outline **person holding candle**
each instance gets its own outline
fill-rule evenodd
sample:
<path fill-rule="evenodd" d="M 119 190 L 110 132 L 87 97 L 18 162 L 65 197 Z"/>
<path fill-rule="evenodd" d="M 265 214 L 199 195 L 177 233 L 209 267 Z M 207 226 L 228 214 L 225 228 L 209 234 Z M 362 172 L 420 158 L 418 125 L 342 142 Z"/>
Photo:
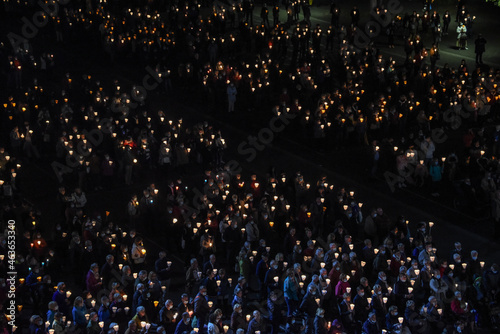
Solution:
<path fill-rule="evenodd" d="M 267 293 L 269 294 L 273 291 L 277 289 L 278 289 L 280 281 L 279 265 L 277 261 L 275 260 L 271 260 L 269 267 L 265 275 L 264 282 L 265 285 L 267 289 Z"/>
<path fill-rule="evenodd" d="M 341 273 L 339 277 L 339 280 L 335 287 L 335 296 L 339 299 L 343 298 L 343 296 L 347 291 L 347 289 L 351 287 L 349 281 L 348 283 L 348 278 L 346 274 L 342 273 Z"/>
<path fill-rule="evenodd" d="M 248 328 L 246 334 L 266 334 L 266 327 L 261 317 L 260 311 L 256 310 L 253 312 L 253 316 L 248 325 Z"/>
<path fill-rule="evenodd" d="M 427 333 L 427 321 L 424 317 L 420 316 L 416 309 L 415 302 L 412 300 L 407 300 L 406 307 L 404 315 L 405 321 L 408 325 L 409 330 L 413 333 Z"/>
<path fill-rule="evenodd" d="M 87 326 L 87 321 L 85 315 L 87 311 L 87 310 L 83 302 L 83 298 L 79 296 L 75 298 L 74 304 L 72 312 L 73 320 L 76 326 L 76 328 L 81 329 L 85 329 L 86 324 Z"/>
<path fill-rule="evenodd" d="M 131 320 L 130 320 L 127 325 L 127 329 L 125 332 L 125 334 L 137 334 L 139 333 L 137 325 L 135 321 Z M 160 333 L 159 328 L 157 329 L 157 333 Z"/>
<path fill-rule="evenodd" d="M 365 297 L 365 292 L 362 286 L 357 286 L 357 293 L 353 300 L 354 306 L 354 319 L 356 328 L 356 332 L 361 332 L 361 328 L 363 323 L 368 317 L 370 309 L 370 305 L 369 304 L 366 295 Z"/>
<path fill-rule="evenodd" d="M 351 303 L 351 297 L 350 293 L 345 292 L 342 297 L 342 300 L 339 305 L 339 310 L 341 322 L 343 326 L 346 330 L 346 332 L 351 332 L 353 331 L 355 327 L 355 323 L 353 311 L 355 305 Z"/>
<path fill-rule="evenodd" d="M 111 303 L 109 307 L 113 311 L 112 315 L 112 319 L 116 322 L 121 326 L 121 325 L 125 326 L 127 322 L 128 316 L 127 312 L 125 311 L 126 305 L 124 301 L 124 297 L 119 292 L 116 292 L 113 297 L 113 301 Z M 128 297 L 126 296 L 125 296 L 126 299 Z"/>
<path fill-rule="evenodd" d="M 131 256 L 134 263 L 134 268 L 137 270 L 143 269 L 145 265 L 146 255 L 146 250 L 144 247 L 142 238 L 138 236 L 138 237 L 135 238 L 132 248 L 131 252 Z"/>
<path fill-rule="evenodd" d="M 435 296 L 430 296 L 427 304 L 423 308 L 424 312 L 423 312 L 430 326 L 433 333 L 441 332 L 445 325 L 443 321 L 440 313 L 441 309 L 438 305 L 438 302 Z"/>
<path fill-rule="evenodd" d="M 106 296 L 102 296 L 101 299 L 101 305 L 99 308 L 98 313 L 98 317 L 100 322 L 104 322 L 107 327 L 111 321 L 111 316 L 110 302 L 108 297 Z"/>
<path fill-rule="evenodd" d="M 450 306 L 453 313 L 460 319 L 465 322 L 472 327 L 474 333 L 474 315 L 470 312 L 472 308 L 468 302 L 462 297 L 462 293 L 459 291 L 455 291 L 455 298 L 451 302 Z"/>
<path fill-rule="evenodd" d="M 145 323 L 149 323 L 148 317 L 146 313 L 146 310 L 144 306 L 140 306 L 136 308 L 136 313 L 131 320 L 132 321 L 134 321 L 136 325 L 138 330 L 142 330 L 144 329 L 142 324 Z"/>
<path fill-rule="evenodd" d="M 398 307 L 394 305 L 389 308 L 389 312 L 386 316 L 386 326 L 387 330 L 393 333 L 395 332 L 403 334 L 411 334 L 410 330 L 409 329 L 406 325 L 404 321 L 404 317 L 400 316 L 398 311 Z"/>
<path fill-rule="evenodd" d="M 159 313 L 159 324 L 163 326 L 167 332 L 167 333 L 171 333 L 174 332 L 177 326 L 175 316 L 178 311 L 174 309 L 172 300 L 168 299 L 165 303 L 164 307 L 162 307 Z"/>
<path fill-rule="evenodd" d="M 132 273 L 130 266 L 126 265 L 122 267 L 121 273 L 122 273 L 121 277 L 121 281 L 120 281 L 123 288 L 123 292 L 129 296 L 133 296 L 135 291 L 134 290 L 134 286 L 135 280 Z"/>
<path fill-rule="evenodd" d="M 191 318 L 194 309 L 192 303 L 190 303 L 189 297 L 190 296 L 185 293 L 184 292 L 181 296 L 181 301 L 177 306 L 177 310 L 178 314 L 176 322 L 178 323 L 180 322 L 182 318 L 182 314 L 186 312 L 188 313 Z"/>
<path fill-rule="evenodd" d="M 54 293 L 52 297 L 52 301 L 54 301 L 57 303 L 59 311 L 65 315 L 69 315 L 68 307 L 69 303 L 66 292 L 66 286 L 64 282 L 59 282 L 57 285 L 57 289 Z"/>
<path fill-rule="evenodd" d="M 394 285 L 394 290 L 395 302 L 399 309 L 404 309 L 406 306 L 407 301 L 412 299 L 413 295 L 409 292 L 409 288 L 410 284 L 407 280 L 407 276 L 406 273 L 403 273 L 399 274 L 398 279 Z"/>
<path fill-rule="evenodd" d="M 97 263 L 93 263 L 90 267 L 86 277 L 86 286 L 88 291 L 93 295 L 97 295 L 98 291 L 102 288 L 102 282 L 99 275 L 99 268 Z"/>
<path fill-rule="evenodd" d="M 207 290 L 207 294 L 209 301 L 213 301 L 217 299 L 217 294 L 219 290 L 219 286 L 217 285 L 215 272 L 211 269 L 207 269 L 206 273 L 205 274 L 205 278 L 202 280 L 201 285 L 205 286 Z"/>
<path fill-rule="evenodd" d="M 376 314 L 376 318 L 381 329 L 384 325 L 385 319 L 386 312 L 387 314 L 387 310 L 386 301 L 385 303 L 383 299 L 387 297 L 383 297 L 382 289 L 379 284 L 375 284 L 373 287 L 374 294 L 372 295 L 371 308 L 375 313 Z"/>
<path fill-rule="evenodd" d="M 48 325 L 47 329 L 51 329 L 52 328 L 51 325 L 54 320 L 54 316 L 56 312 L 57 313 L 59 308 L 57 303 L 54 301 L 50 301 L 48 304 L 47 320 L 49 323 L 49 327 Z"/>

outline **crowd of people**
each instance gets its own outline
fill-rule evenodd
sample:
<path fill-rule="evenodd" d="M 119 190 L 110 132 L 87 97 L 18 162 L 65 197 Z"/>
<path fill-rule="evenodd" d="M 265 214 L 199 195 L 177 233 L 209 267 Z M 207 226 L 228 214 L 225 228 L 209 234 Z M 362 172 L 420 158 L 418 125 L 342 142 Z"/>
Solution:
<path fill-rule="evenodd" d="M 61 71 L 53 51 L 67 43 L 93 40 L 112 63 L 141 63 L 164 94 L 187 92 L 201 95 L 206 109 L 215 113 L 253 114 L 263 120 L 285 114 L 294 115 L 289 129 L 317 150 L 368 147 L 371 176 L 393 174 L 393 188 L 425 187 L 435 198 L 451 187 L 457 194 L 456 205 L 466 210 L 490 209 L 494 222 L 500 221 L 500 195 L 497 158 L 500 126 L 491 127 L 498 122 L 498 70 L 481 66 L 472 69 L 463 60 L 457 67 L 437 66 L 441 38 L 453 24 L 448 11 L 441 16 L 431 9 L 395 17 L 383 35 L 361 48 L 356 44 L 360 14 L 355 6 L 346 20 L 338 5 L 332 4 L 330 26 L 311 23 L 309 3 L 298 1 L 260 5 L 260 25 L 253 16 L 256 4 L 247 0 L 240 3 L 215 5 L 204 2 L 71 2 L 54 13 L 38 38 L 60 43 L 50 47 L 27 42 L 0 46 L 3 78 L 9 95 L 3 103 L 0 152 L 1 222 L 3 231 L 9 219 L 15 219 L 18 232 L 16 267 L 19 278 L 16 284 L 17 319 L 29 312 L 30 324 L 16 323 L 18 332 L 29 328 L 30 334 L 173 333 L 318 333 L 461 333 L 496 325 L 500 286 L 499 265 L 482 260 L 476 249 L 463 249 L 457 240 L 454 249 L 437 249 L 430 222 L 410 222 L 399 212 L 386 213 L 381 206 L 368 208 L 358 201 L 359 194 L 304 171 L 293 172 L 274 167 L 266 175 L 229 164 L 228 145 L 220 130 L 203 120 L 191 124 L 150 103 L 147 81 L 132 87 L 117 80 Z M 48 230 L 45 211 L 27 201 L 19 177 L 25 165 L 48 160 L 60 183 L 53 231 Z M 100 190 L 133 185 L 157 169 L 163 177 L 123 203 L 128 219 L 116 220 L 121 214 L 88 205 L 88 199 Z M 467 38 L 473 38 L 474 18 L 461 3 L 456 12 L 457 33 L 464 25 Z M 382 54 L 377 45 L 385 42 L 407 54 L 403 63 Z M 3 1 L 3 14 L 34 10 L 29 2 Z M 7 234 L 0 236 L 0 271 L 7 276 Z M 6 281 L 1 278 L 0 297 L 5 313 Z M 434 45 L 424 47 L 422 35 L 434 34 Z M 443 139 L 464 142 L 450 150 Z M 9 316 L 4 314 L 0 326 L 7 333 Z M 383 17 L 388 11 L 382 7 L 373 9 Z M 476 42 L 483 54 L 486 41 Z"/>

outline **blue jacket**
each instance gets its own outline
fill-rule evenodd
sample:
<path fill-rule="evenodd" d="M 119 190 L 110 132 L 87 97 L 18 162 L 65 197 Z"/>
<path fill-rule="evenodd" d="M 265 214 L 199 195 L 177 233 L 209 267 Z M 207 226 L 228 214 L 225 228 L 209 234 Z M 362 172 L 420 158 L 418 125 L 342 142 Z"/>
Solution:
<path fill-rule="evenodd" d="M 73 320 L 77 325 L 82 326 L 86 326 L 87 324 L 86 317 L 85 319 L 86 310 L 85 306 L 79 307 L 74 306 L 72 311 L 73 319 Z"/>
<path fill-rule="evenodd" d="M 299 300 L 298 295 L 298 288 L 294 278 L 290 279 L 290 277 L 285 278 L 284 287 L 284 293 L 285 297 L 291 300 L 297 301 Z"/>

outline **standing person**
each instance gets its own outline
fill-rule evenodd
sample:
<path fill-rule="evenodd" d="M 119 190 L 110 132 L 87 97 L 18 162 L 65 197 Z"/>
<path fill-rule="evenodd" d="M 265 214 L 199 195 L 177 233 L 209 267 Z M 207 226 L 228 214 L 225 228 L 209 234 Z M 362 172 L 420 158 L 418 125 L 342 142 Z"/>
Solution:
<path fill-rule="evenodd" d="M 325 311 L 324 309 L 320 308 L 319 307 L 316 311 L 316 316 L 314 320 L 314 334 L 327 334 L 329 329 L 326 320 L 324 319 Z"/>
<path fill-rule="evenodd" d="M 487 42 L 485 38 L 480 33 L 475 41 L 475 48 L 476 60 L 476 64 L 483 64 L 482 56 L 485 51 L 485 45 Z"/>
<path fill-rule="evenodd" d="M 136 238 L 132 247 L 131 254 L 132 259 L 134 263 L 134 266 L 136 270 L 141 270 L 144 268 L 145 264 L 146 255 L 146 251 L 143 245 L 143 239 L 140 237 L 136 237 Z"/>
<path fill-rule="evenodd" d="M 269 11 L 266 3 L 264 3 L 261 9 L 261 15 L 260 13 L 261 19 L 261 24 L 263 24 L 267 30 L 268 29 L 269 29 L 270 24 L 269 21 Z"/>
<path fill-rule="evenodd" d="M 269 319 L 271 322 L 272 327 L 271 334 L 278 334 L 279 332 L 279 327 L 281 322 L 282 324 L 282 309 L 281 304 L 278 303 L 278 296 L 276 292 L 277 291 L 272 291 L 269 296 L 269 297 L 267 301 L 267 305 L 269 313 Z"/>
<path fill-rule="evenodd" d="M 83 298 L 79 296 L 75 298 L 74 305 L 72 312 L 73 320 L 78 329 L 83 329 L 86 327 L 87 323 L 85 316 L 87 312 L 87 310 L 83 302 Z"/>
<path fill-rule="evenodd" d="M 265 334 L 266 332 L 266 327 L 261 318 L 261 313 L 257 310 L 256 309 L 253 313 L 253 317 L 249 323 L 247 331 L 247 334 L 253 334 L 260 333 Z"/>
<path fill-rule="evenodd" d="M 235 83 L 230 83 L 230 84 L 227 88 L 228 106 L 228 112 L 234 112 L 235 108 L 234 108 L 236 100 L 237 90 L 234 84 Z"/>
<path fill-rule="evenodd" d="M 460 22 L 456 29 L 457 35 L 457 46 L 459 50 L 468 49 L 467 46 L 467 29 L 465 25 L 461 22 Z"/>
<path fill-rule="evenodd" d="M 208 316 L 210 309 L 207 299 L 207 290 L 205 286 L 200 286 L 199 291 L 194 300 L 194 313 L 197 319 L 197 326 L 200 333 L 206 333 L 205 325 L 207 316 Z"/>
<path fill-rule="evenodd" d="M 425 165 L 427 165 L 428 166 L 431 162 L 433 158 L 435 150 L 435 146 L 433 141 L 432 140 L 430 135 L 429 134 L 421 144 L 421 149 L 425 154 Z"/>
<path fill-rule="evenodd" d="M 448 35 L 448 30 L 451 19 L 451 17 L 448 10 L 447 10 L 443 16 L 443 31 L 444 35 Z"/>
<path fill-rule="evenodd" d="M 284 282 L 284 295 L 285 301 L 287 305 L 288 310 L 287 315 L 290 318 L 298 307 L 299 298 L 298 295 L 298 283 L 292 268 L 287 269 L 287 277 Z"/>
<path fill-rule="evenodd" d="M 434 69 L 436 64 L 437 60 L 441 59 L 440 58 L 439 50 L 437 44 L 433 44 L 430 50 L 429 51 L 431 63 L 431 69 Z"/>
<path fill-rule="evenodd" d="M 429 173 L 432 179 L 432 196 L 437 197 L 439 196 L 439 185 L 442 179 L 442 167 L 439 163 L 438 159 L 434 159 L 433 163 L 430 167 L 429 169 Z"/>

